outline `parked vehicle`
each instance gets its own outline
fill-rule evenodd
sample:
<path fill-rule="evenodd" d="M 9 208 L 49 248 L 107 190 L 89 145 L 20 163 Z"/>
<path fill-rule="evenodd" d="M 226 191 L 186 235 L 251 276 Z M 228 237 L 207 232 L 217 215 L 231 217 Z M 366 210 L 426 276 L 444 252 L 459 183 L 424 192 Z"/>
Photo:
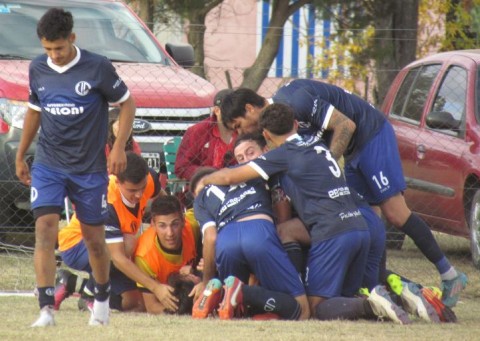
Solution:
<path fill-rule="evenodd" d="M 405 196 L 408 206 L 426 220 L 434 230 L 470 239 L 472 259 L 476 266 L 480 267 L 480 105 L 480 50 L 464 50 L 436 54 L 413 62 L 400 71 L 391 86 L 382 107 L 395 130 L 399 146 L 403 169 L 408 187 Z"/>
<path fill-rule="evenodd" d="M 162 144 L 171 137 L 181 135 L 191 125 L 207 117 L 210 113 L 214 95 L 216 90 L 213 85 L 182 67 L 193 65 L 193 47 L 186 45 L 167 45 L 165 50 L 146 26 L 123 2 L 111 0 L 0 0 L 0 229 L 5 226 L 31 224 L 32 220 L 29 211 L 29 192 L 27 187 L 19 183 L 15 175 L 15 156 L 21 133 L 28 95 L 28 68 L 31 59 L 44 52 L 36 34 L 36 23 L 49 7 L 62 7 L 72 12 L 74 19 L 74 31 L 77 37 L 76 44 L 80 47 L 107 56 L 114 64 L 119 74 L 128 86 L 137 104 L 136 118 L 134 124 L 134 139 L 140 143 L 143 155 L 151 167 L 160 170 L 162 166 Z M 33 143 L 26 160 L 31 163 L 36 148 Z"/>

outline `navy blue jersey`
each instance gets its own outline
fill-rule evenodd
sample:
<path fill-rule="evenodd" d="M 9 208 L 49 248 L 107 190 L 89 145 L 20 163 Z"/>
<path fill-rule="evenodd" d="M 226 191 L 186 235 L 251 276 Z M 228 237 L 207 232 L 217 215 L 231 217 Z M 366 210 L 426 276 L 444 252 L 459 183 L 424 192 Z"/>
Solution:
<path fill-rule="evenodd" d="M 287 104 L 294 110 L 295 116 L 299 124 L 299 134 L 317 134 L 325 140 L 329 141 L 329 136 L 324 136 L 324 131 L 328 124 L 334 108 L 341 112 L 356 124 L 356 128 L 349 145 L 344 155 L 347 161 L 353 157 L 370 139 L 374 137 L 381 128 L 386 120 L 384 115 L 369 103 L 339 87 L 313 80 L 297 79 L 281 87 L 272 98 L 273 102 Z"/>
<path fill-rule="evenodd" d="M 107 137 L 109 103 L 120 103 L 128 98 L 129 92 L 126 86 L 120 78 L 109 60 L 105 57 L 77 48 L 77 55 L 69 64 L 61 67 L 53 64 L 47 55 L 41 55 L 32 61 L 29 68 L 30 86 L 29 106 L 36 111 L 41 111 L 41 123 L 36 150 L 35 161 L 70 173 L 92 173 L 106 170 L 105 146 Z"/>
<path fill-rule="evenodd" d="M 194 208 L 195 216 L 203 232 L 206 227 L 213 225 L 219 230 L 230 222 L 237 221 L 242 218 L 257 214 L 265 214 L 273 218 L 273 215 L 270 194 L 265 182 L 261 179 L 254 179 L 238 185 L 226 186 L 209 185 L 204 188 L 195 199 L 194 204 Z"/>
<path fill-rule="evenodd" d="M 306 140 L 297 134 L 292 136 L 282 145 L 248 163 L 266 180 L 272 175 L 284 172 L 286 176 L 282 176 L 280 185 L 291 200 L 300 218 L 309 229 L 313 242 L 327 239 L 339 233 L 350 230 L 367 229 L 367 226 L 357 207 L 339 167 L 324 144 L 313 138 Z"/>

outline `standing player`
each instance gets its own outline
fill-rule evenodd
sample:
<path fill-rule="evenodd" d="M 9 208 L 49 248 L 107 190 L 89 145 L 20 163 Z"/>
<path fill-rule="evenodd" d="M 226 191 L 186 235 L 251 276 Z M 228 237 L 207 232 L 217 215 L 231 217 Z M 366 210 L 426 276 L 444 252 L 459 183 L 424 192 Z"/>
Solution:
<path fill-rule="evenodd" d="M 243 132 L 247 132 L 258 129 L 258 121 L 261 110 L 271 102 L 287 104 L 292 107 L 299 125 L 299 132 L 319 136 L 330 142 L 329 147 L 333 156 L 337 159 L 343 155 L 345 159 L 345 174 L 348 184 L 364 197 L 369 204 L 379 206 L 386 219 L 393 225 L 401 230 L 411 238 L 427 259 L 435 265 L 441 277 L 443 290 L 442 298 L 445 304 L 451 307 L 455 305 L 461 292 L 467 284 L 466 274 L 457 271 L 450 263 L 439 247 L 428 225 L 408 208 L 402 193 L 406 189 L 395 135 L 392 127 L 383 114 L 367 102 L 352 94 L 336 86 L 312 80 L 294 80 L 279 89 L 270 102 L 250 89 L 239 89 L 225 98 L 222 104 L 222 118 L 226 126 Z"/>
<path fill-rule="evenodd" d="M 108 159 L 108 170 L 115 175 L 124 170 L 126 163 L 125 144 L 130 132 L 135 112 L 135 104 L 127 88 L 108 59 L 81 49 L 74 45 L 73 20 L 71 13 L 59 8 L 52 8 L 43 15 L 37 26 L 37 34 L 46 53 L 33 60 L 29 68 L 30 96 L 21 139 L 16 156 L 16 174 L 23 183 L 31 186 L 31 201 L 35 218 L 36 238 L 34 257 L 36 278 L 39 294 L 40 316 L 32 327 L 43 327 L 55 324 L 53 313 L 55 272 L 56 268 L 55 251 L 60 214 L 63 208 L 64 199 L 67 195 L 74 205 L 89 253 L 89 258 L 96 284 L 94 305 L 89 325 L 104 325 L 109 323 L 109 296 L 110 292 L 109 271 L 110 259 L 106 248 L 103 223 L 107 213 L 106 195 L 108 179 L 105 152 L 109 103 L 120 105 L 120 124 L 118 136 Z M 31 172 L 24 160 L 25 153 L 40 129 L 34 162 Z"/>

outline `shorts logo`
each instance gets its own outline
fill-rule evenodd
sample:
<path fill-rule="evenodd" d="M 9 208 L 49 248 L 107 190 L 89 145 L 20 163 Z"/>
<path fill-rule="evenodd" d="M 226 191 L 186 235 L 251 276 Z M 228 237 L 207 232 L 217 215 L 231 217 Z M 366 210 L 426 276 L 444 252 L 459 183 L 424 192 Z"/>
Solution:
<path fill-rule="evenodd" d="M 35 187 L 31 187 L 31 190 L 30 197 L 32 204 L 38 197 L 38 192 L 36 188 Z"/>
<path fill-rule="evenodd" d="M 79 81 L 75 86 L 75 91 L 78 95 L 83 96 L 87 95 L 89 92 L 91 88 L 91 86 L 88 82 L 84 81 Z"/>

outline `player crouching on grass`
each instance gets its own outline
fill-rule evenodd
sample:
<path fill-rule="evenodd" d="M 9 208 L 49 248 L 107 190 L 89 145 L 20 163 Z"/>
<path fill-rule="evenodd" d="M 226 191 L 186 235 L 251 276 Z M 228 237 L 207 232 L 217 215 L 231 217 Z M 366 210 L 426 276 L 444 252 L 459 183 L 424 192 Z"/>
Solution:
<path fill-rule="evenodd" d="M 195 267 L 199 259 L 198 251 L 201 245 L 200 232 L 197 228 L 198 224 L 191 224 L 184 216 L 180 201 L 174 196 L 169 195 L 158 197 L 151 204 L 151 226 L 139 237 L 134 254 L 134 260 L 136 265 L 144 274 L 158 283 L 162 284 L 175 289 L 171 293 L 176 296 L 175 309 L 173 309 L 146 287 L 140 283 L 136 283 L 141 291 L 147 312 L 152 314 L 173 313 L 184 314 L 190 312 L 193 302 L 189 302 L 188 295 L 195 284 L 201 281 L 195 274 Z M 188 282 L 193 283 L 187 295 L 183 295 Z"/>
<path fill-rule="evenodd" d="M 250 307 L 251 314 L 273 313 L 282 319 L 295 320 L 303 320 L 309 318 L 310 314 L 308 303 L 303 284 L 282 246 L 274 224 L 270 196 L 263 179 L 253 180 L 237 186 L 208 186 L 200 191 L 197 186 L 202 178 L 215 171 L 215 168 L 204 168 L 197 171 L 191 179 L 190 185 L 195 197 L 194 206 L 195 217 L 199 222 L 203 235 L 203 280 L 192 291 L 190 295 L 196 297 L 192 314 L 194 318 L 206 318 L 218 309 L 219 319 L 230 319 L 241 316 L 243 308 Z M 250 286 L 242 284 L 248 281 L 251 272 L 257 277 L 262 286 Z M 220 302 L 222 294 L 222 284 L 220 280 L 224 280 L 224 300 Z M 215 278 L 217 270 L 219 279 Z"/>

